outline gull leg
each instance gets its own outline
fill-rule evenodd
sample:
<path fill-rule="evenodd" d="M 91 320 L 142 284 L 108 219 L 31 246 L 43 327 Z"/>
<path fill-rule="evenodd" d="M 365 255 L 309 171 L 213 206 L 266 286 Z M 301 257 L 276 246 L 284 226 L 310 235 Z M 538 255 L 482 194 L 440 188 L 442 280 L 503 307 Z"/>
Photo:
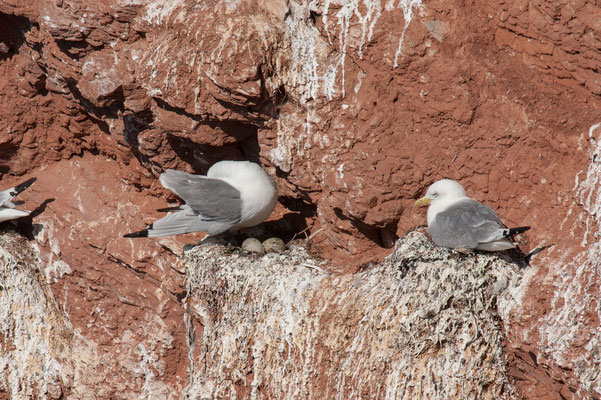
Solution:
<path fill-rule="evenodd" d="M 196 247 L 201 245 L 210 238 L 214 237 L 217 235 L 212 235 L 206 234 L 204 238 L 199 241 L 195 244 L 188 244 L 184 245 L 183 250 L 185 252 L 189 251 Z"/>
<path fill-rule="evenodd" d="M 198 246 L 198 242 L 197 244 L 185 244 L 183 248 L 183 251 L 184 253 L 189 251 Z"/>

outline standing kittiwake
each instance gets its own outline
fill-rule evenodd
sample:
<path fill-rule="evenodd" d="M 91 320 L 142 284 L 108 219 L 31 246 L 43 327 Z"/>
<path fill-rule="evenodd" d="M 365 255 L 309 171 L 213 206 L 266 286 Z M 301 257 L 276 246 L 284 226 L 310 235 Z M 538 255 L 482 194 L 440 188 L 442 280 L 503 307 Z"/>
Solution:
<path fill-rule="evenodd" d="M 416 201 L 414 205 L 430 205 L 427 215 L 428 231 L 436 245 L 460 250 L 475 249 L 490 251 L 500 251 L 515 248 L 516 244 L 509 238 L 513 235 L 527 231 L 530 227 L 507 228 L 493 209 L 479 202 L 468 197 L 464 189 L 459 183 L 449 179 L 443 179 L 432 184 L 428 189 L 425 196 Z"/>
<path fill-rule="evenodd" d="M 14 219 L 30 215 L 30 211 L 20 210 L 14 208 L 25 203 L 21 201 L 12 201 L 14 197 L 15 197 L 33 184 L 36 180 L 36 178 L 32 178 L 10 189 L 0 192 L 0 222 Z"/>
<path fill-rule="evenodd" d="M 264 221 L 274 209 L 277 201 L 277 189 L 272 179 L 258 164 L 247 161 L 219 161 L 208 170 L 207 176 L 195 175 L 180 171 L 168 169 L 159 178 L 164 187 L 173 191 L 186 202 L 181 206 L 163 209 L 158 211 L 176 211 L 149 225 L 145 230 L 124 235 L 124 237 L 156 237 L 195 232 L 205 232 L 209 235 L 215 235 L 228 231 L 235 231 L 242 228 L 254 226 Z"/>

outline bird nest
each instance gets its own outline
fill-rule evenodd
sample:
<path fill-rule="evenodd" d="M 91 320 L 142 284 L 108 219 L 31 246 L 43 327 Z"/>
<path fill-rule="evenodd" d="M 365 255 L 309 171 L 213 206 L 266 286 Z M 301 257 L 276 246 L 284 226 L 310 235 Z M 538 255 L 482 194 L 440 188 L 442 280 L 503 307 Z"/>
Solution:
<path fill-rule="evenodd" d="M 190 321 L 189 330 L 191 384 L 186 392 L 187 398 L 256 398 L 401 399 L 432 398 L 493 399 L 512 398 L 515 392 L 508 378 L 504 343 L 503 312 L 517 302 L 512 296 L 521 279 L 521 268 L 509 258 L 504 259 L 495 254 L 464 254 L 433 246 L 424 233 L 416 230 L 398 241 L 393 253 L 383 262 L 357 274 L 335 275 L 328 273 L 327 266 L 315 262 L 301 246 L 293 246 L 283 254 L 270 254 L 259 258 L 240 253 L 226 253 L 221 246 L 198 247 L 186 254 Z"/>

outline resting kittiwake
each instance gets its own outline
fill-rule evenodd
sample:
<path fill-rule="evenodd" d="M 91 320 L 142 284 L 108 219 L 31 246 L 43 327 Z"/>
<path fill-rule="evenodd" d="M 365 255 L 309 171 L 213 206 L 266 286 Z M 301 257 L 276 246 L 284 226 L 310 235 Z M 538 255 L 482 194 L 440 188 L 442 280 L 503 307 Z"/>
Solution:
<path fill-rule="evenodd" d="M 33 184 L 36 180 L 36 178 L 32 178 L 10 189 L 0 192 L 0 222 L 14 219 L 30 215 L 30 211 L 20 210 L 14 208 L 25 203 L 21 201 L 12 201 L 14 197 L 15 197 Z"/>
<path fill-rule="evenodd" d="M 416 201 L 414 206 L 430 204 L 427 215 L 428 230 L 432 239 L 436 245 L 456 249 L 476 249 L 490 251 L 500 251 L 515 248 L 516 244 L 509 238 L 513 235 L 527 231 L 530 227 L 507 228 L 493 209 L 479 202 L 468 197 L 464 189 L 459 183 L 449 179 L 443 179 L 432 184 L 428 189 L 425 196 Z"/>
<path fill-rule="evenodd" d="M 156 237 L 195 232 L 206 232 L 209 236 L 256 225 L 266 220 L 275 207 L 277 200 L 277 189 L 272 179 L 258 164 L 247 161 L 220 161 L 209 169 L 206 176 L 189 174 L 185 172 L 168 169 L 159 178 L 164 187 L 173 191 L 186 202 L 181 206 L 163 209 L 158 211 L 175 211 L 150 225 L 142 231 L 126 234 L 125 237 Z"/>

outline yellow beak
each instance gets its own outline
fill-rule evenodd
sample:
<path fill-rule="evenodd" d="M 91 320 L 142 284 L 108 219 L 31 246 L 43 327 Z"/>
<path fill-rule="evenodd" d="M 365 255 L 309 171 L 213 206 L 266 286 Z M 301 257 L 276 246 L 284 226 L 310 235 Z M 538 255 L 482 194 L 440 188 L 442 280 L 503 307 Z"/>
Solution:
<path fill-rule="evenodd" d="M 419 199 L 414 203 L 414 207 L 418 206 L 422 206 L 429 205 L 431 199 L 424 197 L 423 197 Z"/>

